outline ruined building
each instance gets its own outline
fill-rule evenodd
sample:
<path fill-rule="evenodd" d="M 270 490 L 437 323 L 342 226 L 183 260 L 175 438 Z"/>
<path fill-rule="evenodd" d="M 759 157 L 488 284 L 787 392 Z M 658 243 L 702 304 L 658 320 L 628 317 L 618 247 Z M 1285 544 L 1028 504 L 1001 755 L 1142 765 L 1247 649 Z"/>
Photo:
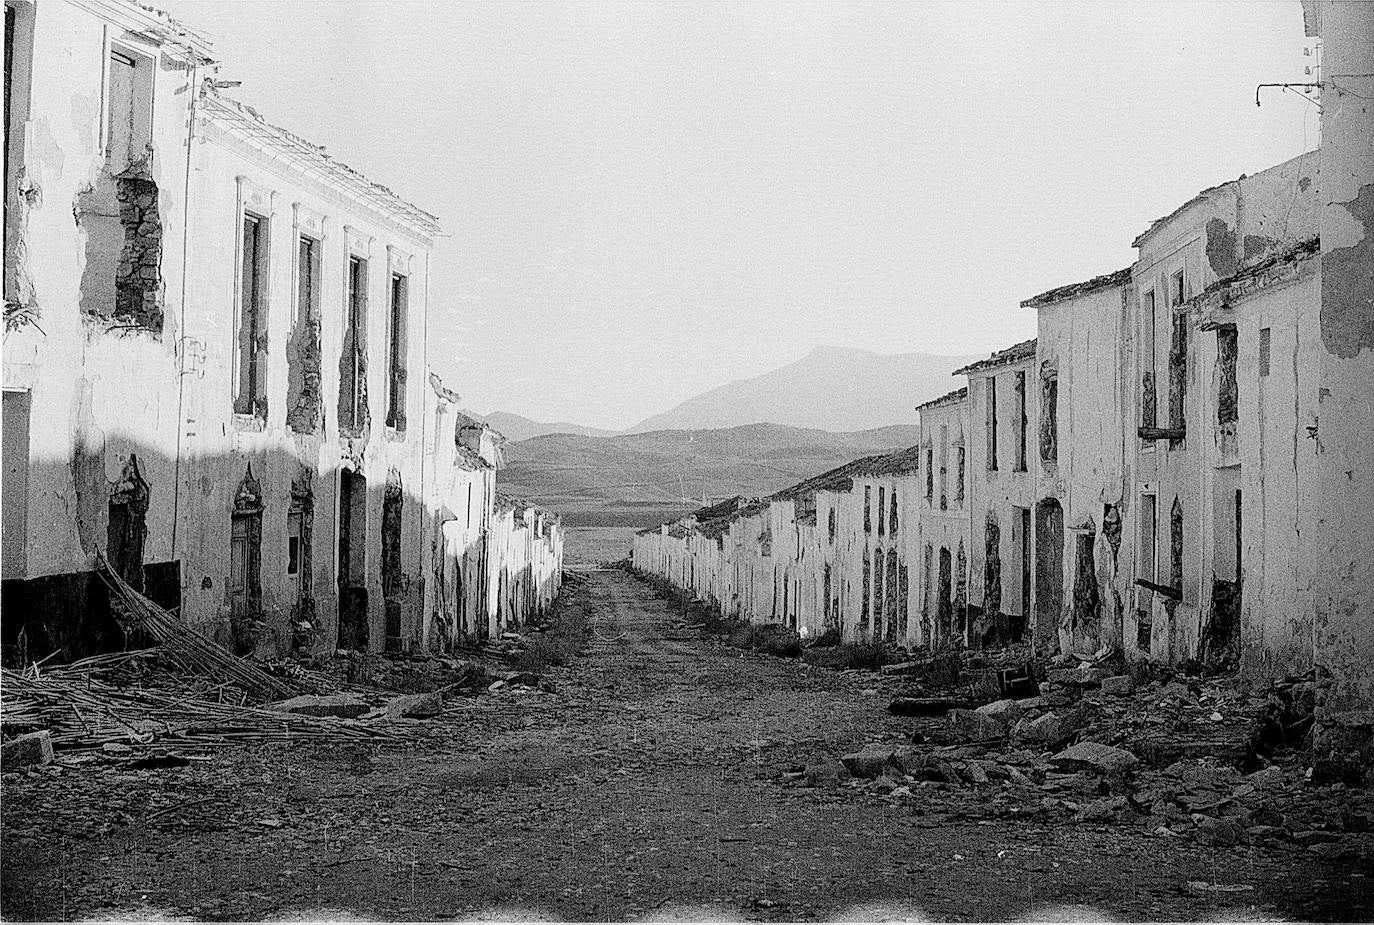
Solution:
<path fill-rule="evenodd" d="M 100 551 L 130 582 L 201 630 L 247 652 L 348 648 L 402 651 L 428 644 L 426 585 L 435 551 L 434 446 L 462 437 L 434 417 L 434 393 L 426 384 L 425 320 L 436 219 L 219 91 L 213 49 L 203 37 L 162 14 L 127 0 L 6 0 L 4 451 L 4 629 L 6 646 L 73 655 L 121 642 L 92 563 Z"/>
<path fill-rule="evenodd" d="M 913 578 L 898 582 L 897 628 L 877 616 L 890 600 L 891 570 L 875 556 L 886 493 L 908 490 L 866 483 L 842 466 L 813 506 L 842 540 L 838 555 L 805 555 L 811 523 L 810 509 L 782 510 L 759 530 L 759 541 L 711 550 L 711 573 L 787 573 L 791 588 L 821 587 L 822 626 L 842 626 L 844 638 L 930 645 L 988 645 L 1027 637 L 1042 654 L 1118 648 L 1129 658 L 1175 663 L 1195 660 L 1271 678 L 1315 668 L 1332 682 L 1318 709 L 1322 748 L 1374 752 L 1374 381 L 1374 211 L 1374 115 L 1370 106 L 1374 5 L 1304 2 L 1308 36 L 1320 39 L 1321 147 L 1284 164 L 1204 190 L 1137 236 L 1132 266 L 1037 295 L 1021 303 L 1037 312 L 1037 337 L 959 370 L 968 387 L 920 407 L 922 438 L 911 467 L 920 498 L 906 560 Z M 692 590 L 702 523 L 690 519 L 637 538 L 634 563 Z M 736 598 L 707 597 L 749 619 L 794 624 L 786 589 L 781 610 L 772 600 L 732 610 Z M 805 494 L 806 482 L 775 497 Z"/>

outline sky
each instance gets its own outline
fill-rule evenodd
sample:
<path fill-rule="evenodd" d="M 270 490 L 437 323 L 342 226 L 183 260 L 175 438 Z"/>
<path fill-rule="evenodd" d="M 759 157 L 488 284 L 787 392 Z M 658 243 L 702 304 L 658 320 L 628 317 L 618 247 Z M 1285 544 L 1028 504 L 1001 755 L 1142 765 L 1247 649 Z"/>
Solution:
<path fill-rule="evenodd" d="M 946 354 L 987 352 L 1035 335 L 1035 314 L 1018 303 L 1040 291 L 1128 266 L 1136 234 L 1203 188 L 1279 163 L 1317 145 L 1317 108 L 1295 93 L 1269 89 L 1255 107 L 1256 83 L 1307 80 L 1299 0 L 1264 2 L 642 3 L 515 3 L 153 0 L 214 40 L 223 80 L 243 81 L 231 94 L 440 218 L 448 235 L 437 242 L 431 273 L 429 363 L 471 408 L 613 428 L 624 428 L 709 388 L 794 361 L 819 345 Z"/>

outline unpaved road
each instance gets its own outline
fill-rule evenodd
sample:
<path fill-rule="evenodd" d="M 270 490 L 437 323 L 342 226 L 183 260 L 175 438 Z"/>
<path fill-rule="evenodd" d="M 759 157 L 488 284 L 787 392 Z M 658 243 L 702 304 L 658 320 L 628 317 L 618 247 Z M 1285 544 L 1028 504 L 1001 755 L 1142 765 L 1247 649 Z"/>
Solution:
<path fill-rule="evenodd" d="M 1121 826 L 1078 824 L 989 813 L 940 814 L 856 789 L 818 790 L 784 784 L 777 772 L 788 764 L 842 753 L 868 739 L 911 728 L 862 691 L 863 676 L 808 670 L 798 663 L 741 653 L 670 629 L 673 613 L 644 585 L 620 571 L 594 571 L 579 594 L 596 630 L 587 656 L 553 673 L 557 694 L 508 691 L 455 701 L 422 747 L 378 753 L 276 746 L 238 749 L 192 767 L 138 772 L 111 767 L 5 779 L 2 911 L 7 920 L 171 915 L 210 919 L 324 918 L 421 919 L 496 917 L 579 919 L 697 918 L 810 919 L 895 917 L 979 920 L 1081 916 L 1120 919 L 1374 919 L 1370 873 L 1295 846 L 1207 848 Z M 1188 881 L 1228 885 L 1234 891 L 1199 893 Z"/>

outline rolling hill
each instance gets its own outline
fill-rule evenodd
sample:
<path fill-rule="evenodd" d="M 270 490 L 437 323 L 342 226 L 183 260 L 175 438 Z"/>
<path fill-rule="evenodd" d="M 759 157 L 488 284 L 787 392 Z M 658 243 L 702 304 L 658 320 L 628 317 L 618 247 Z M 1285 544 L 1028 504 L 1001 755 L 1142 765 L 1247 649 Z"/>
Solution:
<path fill-rule="evenodd" d="M 510 412 L 498 411 L 483 415 L 469 410 L 464 410 L 464 414 L 485 422 L 511 441 L 521 441 L 534 437 L 552 434 L 568 434 L 592 437 L 608 436 L 615 432 L 566 422 L 543 423 Z"/>
<path fill-rule="evenodd" d="M 566 512 L 635 508 L 647 511 L 693 507 L 702 501 L 740 494 L 751 496 L 771 493 L 858 457 L 888 452 L 918 443 L 920 430 L 914 425 L 897 425 L 855 432 L 833 432 L 771 424 L 753 424 L 735 427 L 703 430 L 665 430 L 597 438 L 570 434 L 543 435 L 506 445 L 507 466 L 499 478 L 507 490 L 555 510 Z"/>

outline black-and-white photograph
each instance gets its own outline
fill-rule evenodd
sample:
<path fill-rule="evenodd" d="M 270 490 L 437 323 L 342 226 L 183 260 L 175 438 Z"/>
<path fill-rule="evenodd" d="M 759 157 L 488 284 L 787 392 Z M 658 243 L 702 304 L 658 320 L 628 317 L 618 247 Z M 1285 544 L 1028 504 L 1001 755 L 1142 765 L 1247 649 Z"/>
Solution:
<path fill-rule="evenodd" d="M 1374 921 L 1374 0 L 5 0 L 3 441 L 0 630 L 0 915 L 4 921 L 1102 922 Z"/>

